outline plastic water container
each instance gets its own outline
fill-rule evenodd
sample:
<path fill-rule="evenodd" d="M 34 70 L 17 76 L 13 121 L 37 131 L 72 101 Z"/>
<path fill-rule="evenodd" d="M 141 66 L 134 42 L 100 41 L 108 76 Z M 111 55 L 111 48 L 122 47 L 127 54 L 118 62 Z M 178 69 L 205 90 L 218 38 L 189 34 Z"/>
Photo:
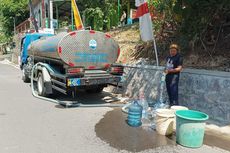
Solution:
<path fill-rule="evenodd" d="M 169 109 L 157 109 L 156 112 L 156 130 L 159 134 L 164 135 L 171 135 L 173 132 L 173 124 L 174 118 L 175 116 L 174 111 L 173 111 Z"/>
<path fill-rule="evenodd" d="M 171 108 L 170 109 L 174 111 L 175 114 L 177 112 L 175 111 L 182 110 L 189 110 L 187 107 L 183 106 L 171 106 Z M 173 130 L 176 131 L 176 117 L 175 115 L 173 126 Z"/>
<path fill-rule="evenodd" d="M 142 112 L 142 118 L 147 118 L 148 116 L 148 107 L 149 109 L 147 101 L 144 99 L 140 99 L 140 103 L 143 105 L 141 105 L 143 109 Z"/>
<path fill-rule="evenodd" d="M 148 116 L 148 110 L 149 106 L 147 100 L 146 102 L 145 96 L 143 91 L 141 91 L 139 95 L 139 102 L 138 100 L 139 103 L 142 107 L 143 108 L 142 113 L 142 118 L 147 118 Z"/>
<path fill-rule="evenodd" d="M 205 121 L 208 120 L 209 116 L 206 114 L 201 112 L 190 110 L 178 110 L 180 111 L 176 111 L 176 142 L 183 146 L 193 148 L 197 148 L 202 146 L 203 142 L 204 135 L 205 131 Z"/>
<path fill-rule="evenodd" d="M 127 22 L 128 25 L 133 24 L 133 21 L 130 17 L 129 19 L 128 17 Z"/>
<path fill-rule="evenodd" d="M 141 121 L 142 115 L 142 111 L 143 109 L 141 105 L 139 105 L 137 101 L 135 101 L 129 106 L 128 115 L 127 121 L 128 125 L 129 125 L 133 127 L 136 127 L 141 126 L 142 122 Z"/>

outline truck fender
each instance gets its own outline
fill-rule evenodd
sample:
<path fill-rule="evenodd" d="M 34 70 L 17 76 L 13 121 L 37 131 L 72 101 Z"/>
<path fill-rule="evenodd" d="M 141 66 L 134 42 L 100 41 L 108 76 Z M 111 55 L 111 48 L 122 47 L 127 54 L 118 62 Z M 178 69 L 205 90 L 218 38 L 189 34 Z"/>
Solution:
<path fill-rule="evenodd" d="M 46 94 L 52 94 L 53 93 L 52 90 L 52 86 L 51 77 L 48 71 L 45 67 L 42 67 L 42 73 L 44 81 L 44 85 L 46 89 Z"/>

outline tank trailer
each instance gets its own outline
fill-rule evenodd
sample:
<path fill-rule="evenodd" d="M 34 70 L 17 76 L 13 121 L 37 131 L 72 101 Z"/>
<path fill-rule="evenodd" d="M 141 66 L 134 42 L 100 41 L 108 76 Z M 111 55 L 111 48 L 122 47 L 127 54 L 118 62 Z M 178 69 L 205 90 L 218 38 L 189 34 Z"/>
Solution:
<path fill-rule="evenodd" d="M 20 67 L 22 71 L 22 80 L 25 82 L 29 82 L 32 74 L 33 76 L 33 81 L 37 82 L 37 92 L 39 96 L 47 96 L 52 94 L 57 91 L 67 95 L 67 94 L 74 95 L 76 94 L 76 89 L 83 89 L 89 92 L 100 93 L 103 89 L 103 88 L 110 84 L 116 85 L 120 82 L 123 71 L 123 67 L 120 65 L 115 63 L 120 53 L 119 45 L 112 39 L 110 35 L 101 32 L 90 30 L 81 30 L 67 33 L 66 32 L 55 35 L 49 34 L 40 34 L 38 33 L 26 34 L 21 41 L 21 58 Z M 32 71 L 35 64 L 37 66 L 33 74 Z"/>

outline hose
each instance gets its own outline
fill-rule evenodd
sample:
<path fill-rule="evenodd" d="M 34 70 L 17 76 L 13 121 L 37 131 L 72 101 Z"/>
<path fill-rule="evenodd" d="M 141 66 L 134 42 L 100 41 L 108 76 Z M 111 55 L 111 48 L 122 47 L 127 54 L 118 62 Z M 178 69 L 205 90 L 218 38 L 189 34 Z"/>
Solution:
<path fill-rule="evenodd" d="M 36 98 L 50 102 L 60 105 L 61 105 L 68 108 L 71 107 L 122 107 L 125 105 L 123 104 L 88 104 L 88 105 L 72 101 L 73 102 L 69 102 L 67 103 L 62 101 L 49 98 L 41 96 L 40 96 L 35 92 L 34 85 L 34 80 L 33 82 L 34 76 L 34 72 L 37 68 L 38 66 L 42 66 L 48 69 L 49 70 L 51 69 L 46 66 L 48 65 L 40 62 L 36 64 L 35 64 L 32 69 L 31 74 L 31 85 L 32 95 Z"/>

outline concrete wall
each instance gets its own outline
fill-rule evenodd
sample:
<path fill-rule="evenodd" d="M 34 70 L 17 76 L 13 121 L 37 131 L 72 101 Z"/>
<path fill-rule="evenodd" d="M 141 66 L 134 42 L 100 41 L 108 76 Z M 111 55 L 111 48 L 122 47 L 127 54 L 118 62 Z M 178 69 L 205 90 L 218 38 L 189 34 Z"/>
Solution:
<path fill-rule="evenodd" d="M 219 123 L 224 124 L 230 124 L 230 73 L 226 72 L 211 71 L 190 69 L 185 69 L 181 74 L 179 86 L 179 103 L 192 109 L 201 111 L 207 113 L 210 117 L 210 119 Z M 158 92 L 160 82 L 160 78 L 162 74 L 163 67 L 158 68 L 153 66 L 141 66 L 133 65 L 135 66 L 125 65 L 125 74 L 126 81 L 124 83 L 124 93 L 128 96 L 133 97 L 137 96 L 140 90 L 144 91 L 147 99 L 151 101 L 156 101 L 158 98 Z M 165 89 L 164 92 L 164 99 L 167 100 L 168 98 Z"/>

